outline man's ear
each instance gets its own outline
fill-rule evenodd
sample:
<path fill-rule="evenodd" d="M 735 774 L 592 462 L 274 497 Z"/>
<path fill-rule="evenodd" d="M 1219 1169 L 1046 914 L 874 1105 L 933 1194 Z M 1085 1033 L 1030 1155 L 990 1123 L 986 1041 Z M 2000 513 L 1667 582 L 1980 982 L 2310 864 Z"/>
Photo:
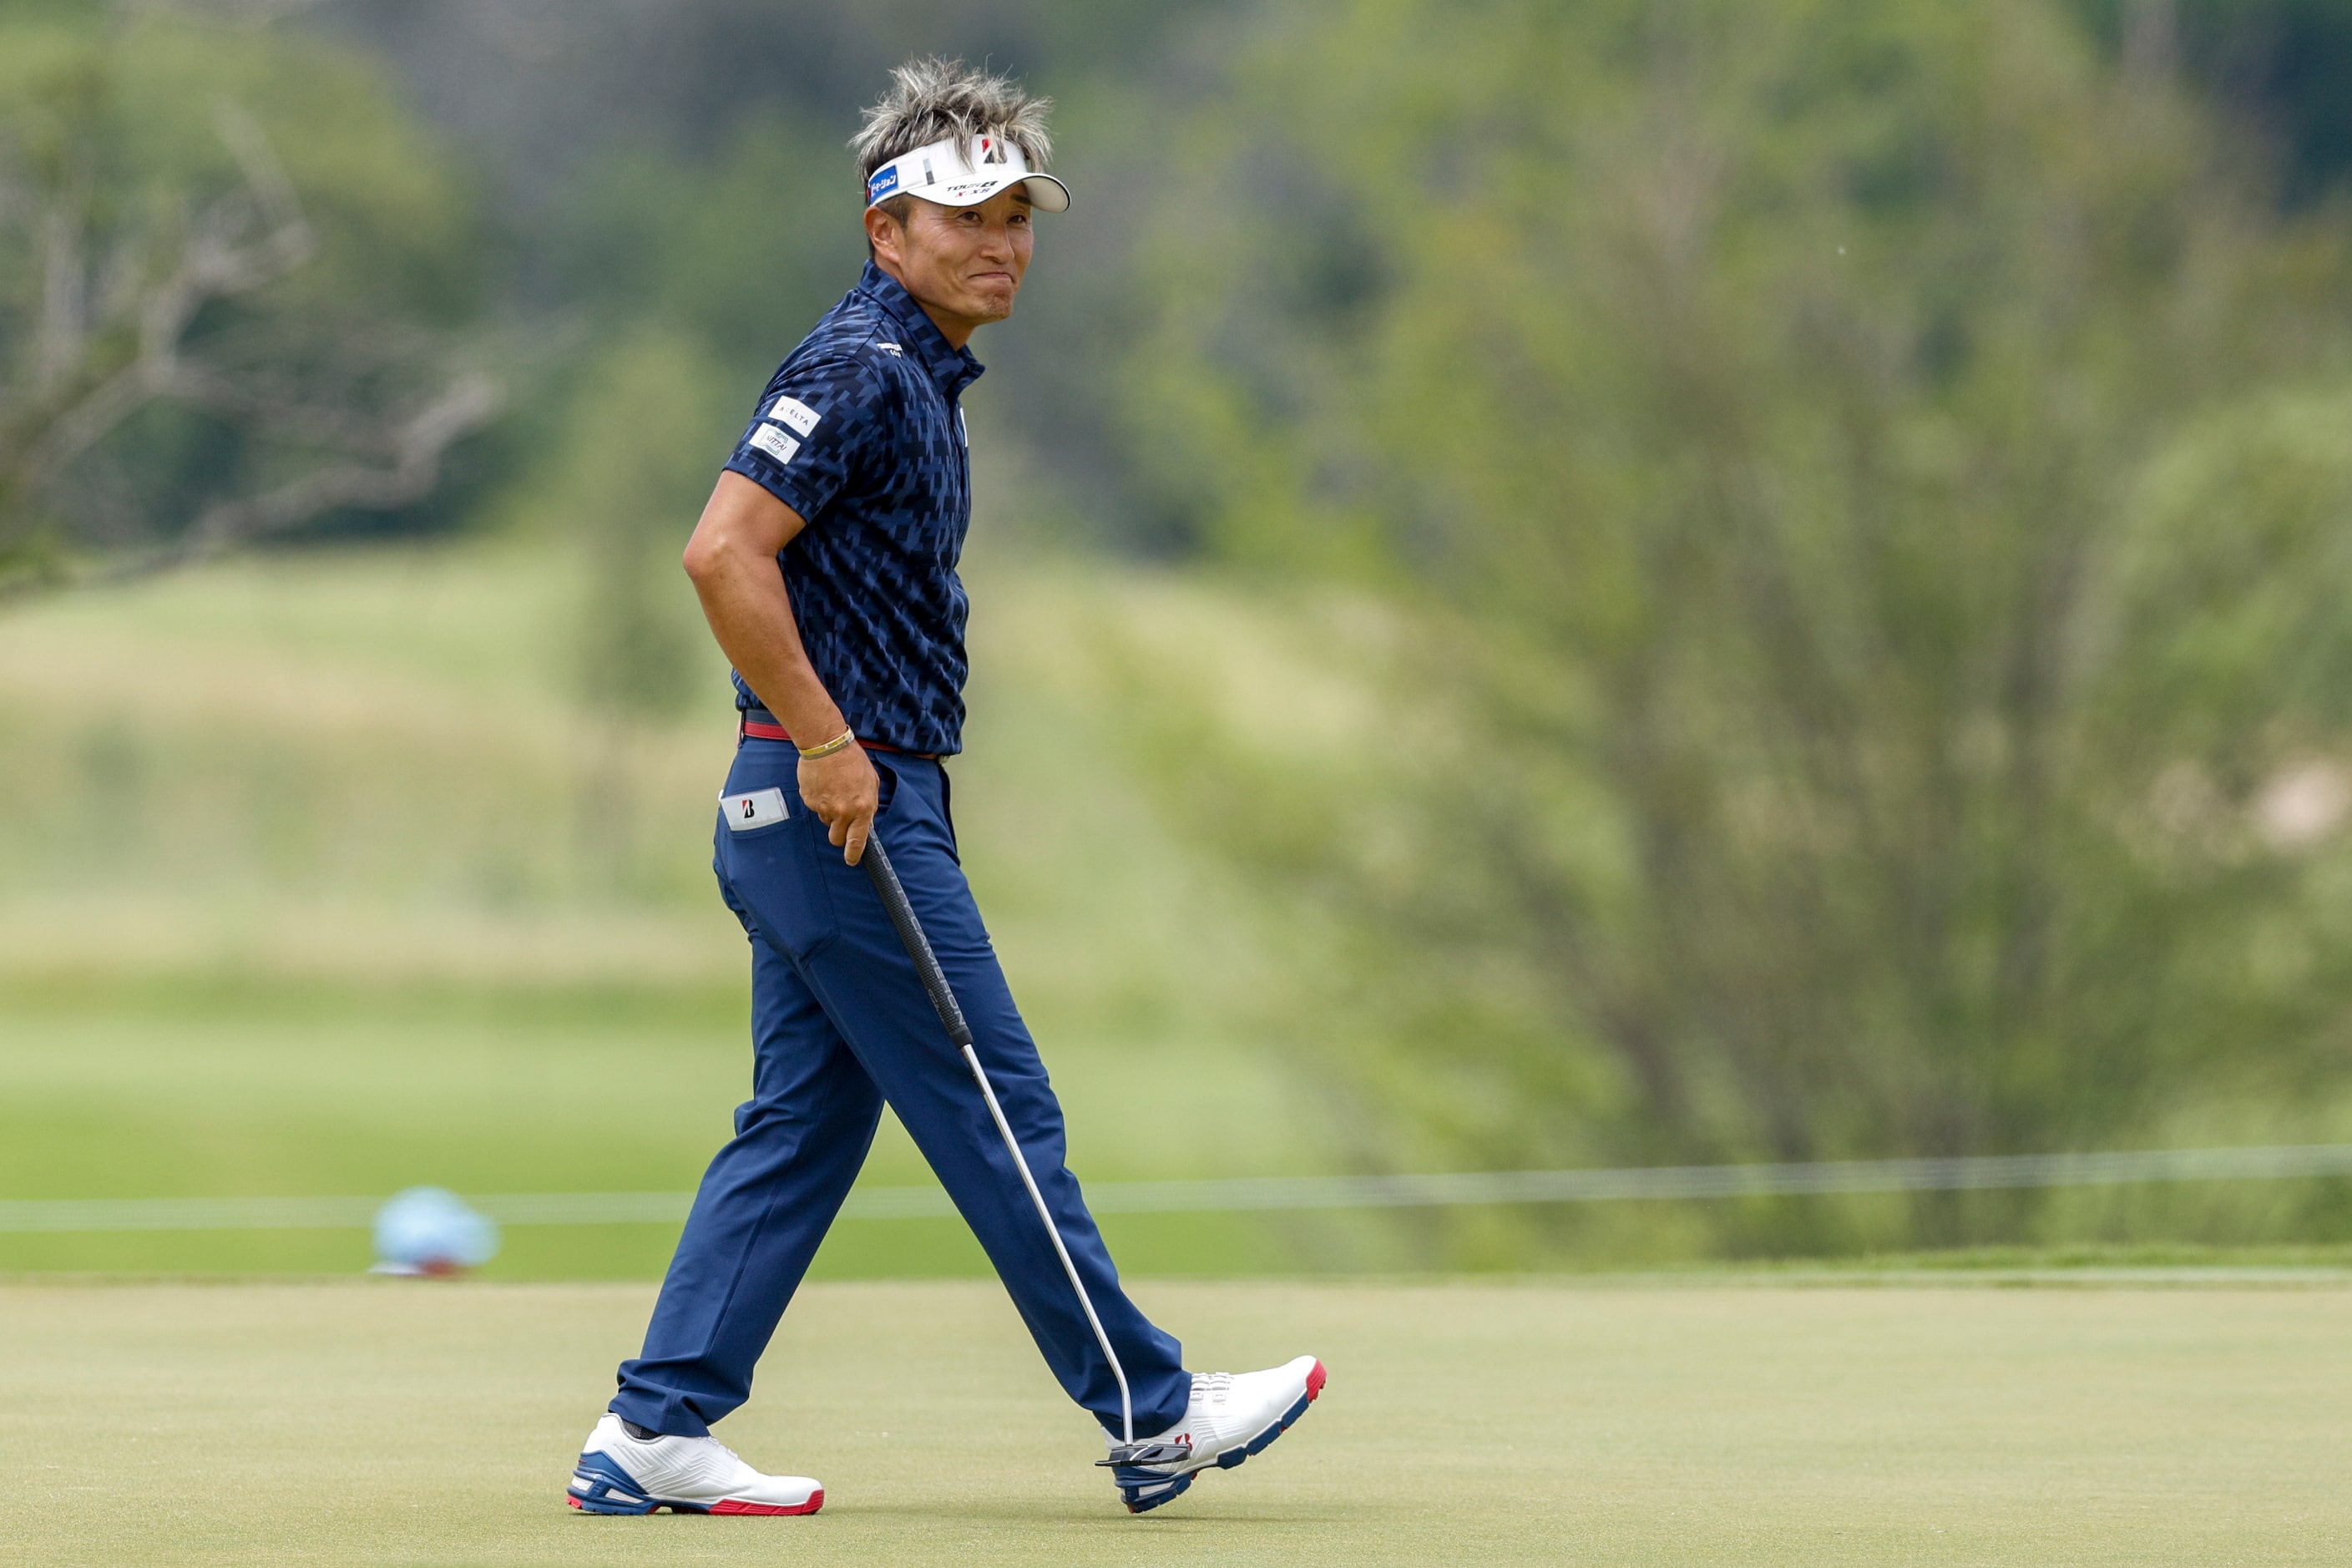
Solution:
<path fill-rule="evenodd" d="M 904 228 L 893 216 L 879 206 L 872 206 L 864 211 L 864 222 L 871 252 L 878 261 L 886 261 L 896 267 L 903 264 Z"/>

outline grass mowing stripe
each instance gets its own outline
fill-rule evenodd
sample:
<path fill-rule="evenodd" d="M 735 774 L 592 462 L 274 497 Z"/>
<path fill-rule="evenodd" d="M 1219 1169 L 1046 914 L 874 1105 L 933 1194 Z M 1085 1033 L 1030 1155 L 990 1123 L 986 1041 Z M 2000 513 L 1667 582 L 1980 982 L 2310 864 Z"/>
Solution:
<path fill-rule="evenodd" d="M 1097 1184 L 1088 1189 L 1089 1206 L 1099 1213 L 1208 1213 L 1285 1209 L 1363 1208 L 2118 1184 L 2143 1182 L 2263 1179 L 2352 1174 L 2352 1143 L 1929 1159 L 1530 1172 L 1316 1177 L 1266 1177 Z M 378 1199 L 362 1197 L 0 1200 L 0 1233 L 362 1227 L 372 1223 Z M 683 1222 L 692 1194 L 642 1192 L 503 1194 L 476 1198 L 474 1206 L 505 1225 L 594 1225 Z M 945 1193 L 931 1185 L 854 1190 L 844 1217 L 867 1219 L 941 1217 L 955 1212 Z"/>

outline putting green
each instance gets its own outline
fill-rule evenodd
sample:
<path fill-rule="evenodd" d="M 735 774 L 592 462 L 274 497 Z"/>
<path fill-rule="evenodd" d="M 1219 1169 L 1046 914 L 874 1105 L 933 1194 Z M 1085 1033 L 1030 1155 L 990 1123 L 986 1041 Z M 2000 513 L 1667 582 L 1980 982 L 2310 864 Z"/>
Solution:
<path fill-rule="evenodd" d="M 568 1462 L 651 1300 L 646 1286 L 326 1283 L 0 1286 L 0 1454 L 13 1493 L 0 1518 L 0 1561 L 36 1563 L 2336 1563 L 2352 1552 L 2352 1343 L 2342 1288 L 1795 1288 L 1728 1277 L 1711 1284 L 1329 1285 L 1144 1283 L 1137 1293 L 1203 1366 L 1257 1366 L 1312 1348 L 1332 1371 L 1324 1399 L 1279 1445 L 1158 1513 L 1132 1519 L 1117 1507 L 1087 1426 L 1064 1405 L 999 1291 L 984 1282 L 816 1284 L 803 1292 L 769 1354 L 759 1396 L 720 1433 L 757 1463 L 818 1473 L 829 1503 L 814 1520 L 580 1517 L 561 1502 Z"/>

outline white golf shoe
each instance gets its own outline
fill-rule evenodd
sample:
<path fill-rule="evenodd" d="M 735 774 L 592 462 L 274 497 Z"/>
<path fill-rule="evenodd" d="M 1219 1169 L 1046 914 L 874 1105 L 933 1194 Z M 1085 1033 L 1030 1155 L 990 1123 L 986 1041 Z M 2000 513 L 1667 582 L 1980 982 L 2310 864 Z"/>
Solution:
<path fill-rule="evenodd" d="M 630 1435 L 617 1415 L 606 1412 L 584 1444 L 566 1495 L 571 1508 L 592 1513 L 645 1515 L 667 1508 L 674 1512 L 771 1516 L 814 1514 L 822 1507 L 824 1494 L 819 1482 L 810 1478 L 761 1475 L 715 1438 L 659 1436 L 642 1439 Z"/>
<path fill-rule="evenodd" d="M 1160 1462 L 1112 1465 L 1113 1476 L 1130 1511 L 1144 1512 L 1166 1503 L 1188 1489 L 1195 1473 L 1211 1466 L 1231 1469 L 1268 1447 L 1304 1414 L 1324 1388 L 1328 1374 L 1318 1359 L 1305 1355 L 1276 1368 L 1254 1373 L 1194 1374 L 1184 1420 L 1150 1440 Z"/>

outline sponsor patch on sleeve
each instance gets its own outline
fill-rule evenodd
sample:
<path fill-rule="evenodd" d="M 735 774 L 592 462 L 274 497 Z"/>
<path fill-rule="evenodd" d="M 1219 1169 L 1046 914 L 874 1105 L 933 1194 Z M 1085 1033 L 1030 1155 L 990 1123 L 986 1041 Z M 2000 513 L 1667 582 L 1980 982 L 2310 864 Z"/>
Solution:
<path fill-rule="evenodd" d="M 800 441 L 773 426 L 762 423 L 749 436 L 748 445 L 769 455 L 780 464 L 789 463 L 800 448 Z"/>
<path fill-rule="evenodd" d="M 816 411 L 793 397 L 783 395 L 777 398 L 765 413 L 765 418 L 786 426 L 798 435 L 804 437 L 810 435 L 822 417 Z"/>

